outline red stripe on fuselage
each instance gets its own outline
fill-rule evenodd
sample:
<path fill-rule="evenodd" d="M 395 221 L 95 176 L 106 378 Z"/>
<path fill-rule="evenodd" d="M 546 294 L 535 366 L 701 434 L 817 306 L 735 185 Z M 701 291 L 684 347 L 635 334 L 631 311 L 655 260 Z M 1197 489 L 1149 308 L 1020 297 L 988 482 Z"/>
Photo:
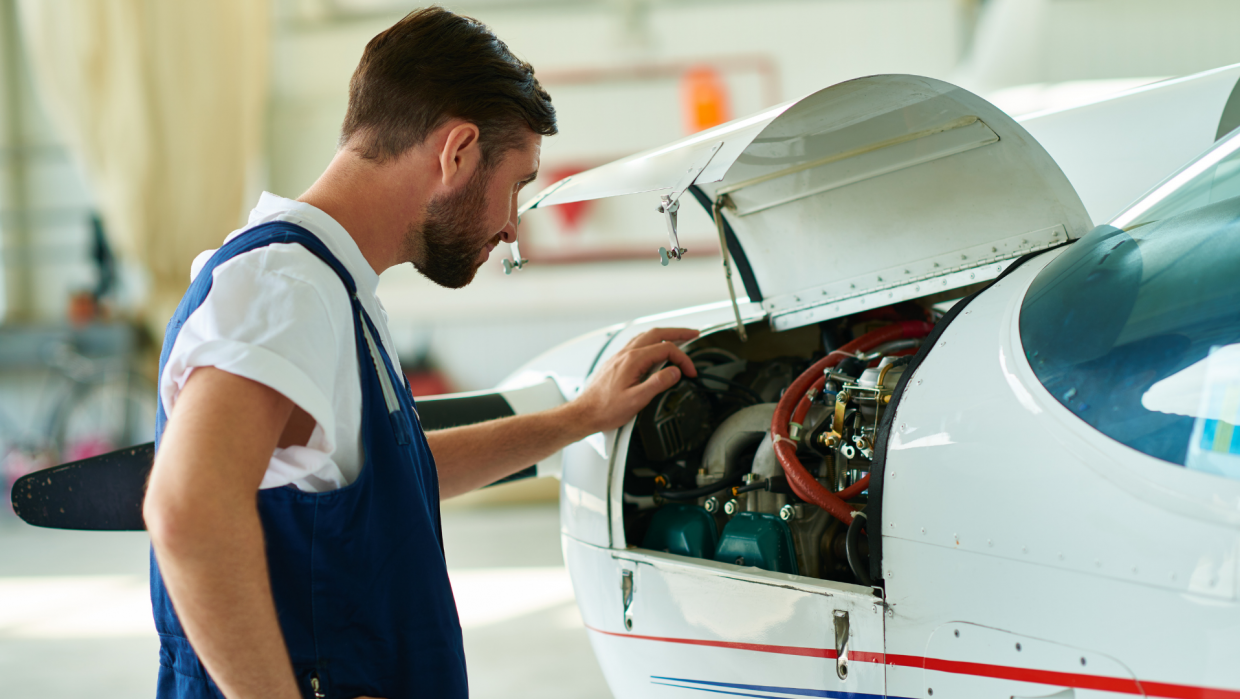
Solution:
<path fill-rule="evenodd" d="M 989 664 L 890 654 L 872 654 L 884 658 L 887 665 L 914 667 L 941 672 L 1085 689 L 1141 695 L 1143 690 L 1138 682 L 1129 678 L 1121 678 L 994 665 Z M 1240 691 L 1233 696 L 1240 697 Z"/>
<path fill-rule="evenodd" d="M 941 672 L 1024 682 L 1172 699 L 1240 699 L 1240 691 L 1234 690 L 1135 680 L 1131 679 L 1023 668 L 915 656 L 856 651 L 849 651 L 848 658 L 853 661 L 923 669 Z M 587 626 L 590 630 L 604 635 L 668 643 L 742 650 L 757 652 L 827 659 L 835 659 L 837 655 L 834 649 L 759 644 L 650 636 L 605 631 Z"/>
<path fill-rule="evenodd" d="M 835 659 L 837 655 L 835 649 L 821 649 L 804 647 L 784 646 L 692 639 L 646 636 L 635 634 L 605 631 L 587 626 L 592 631 L 606 635 L 660 642 L 690 645 L 733 649 L 787 655 L 831 659 Z"/>

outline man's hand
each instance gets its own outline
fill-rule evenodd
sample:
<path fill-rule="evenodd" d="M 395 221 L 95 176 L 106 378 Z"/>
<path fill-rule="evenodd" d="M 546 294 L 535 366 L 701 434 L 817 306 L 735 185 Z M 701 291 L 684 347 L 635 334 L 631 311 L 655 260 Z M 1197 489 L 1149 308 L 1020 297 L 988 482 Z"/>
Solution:
<path fill-rule="evenodd" d="M 692 361 L 676 344 L 696 338 L 699 333 L 695 330 L 680 328 L 656 328 L 638 335 L 608 360 L 581 394 L 569 405 L 586 435 L 618 428 L 630 420 L 658 394 L 674 385 L 684 375 L 695 378 L 697 373 Z M 671 365 L 646 376 L 654 367 L 665 362 Z"/>
<path fill-rule="evenodd" d="M 551 410 L 430 432 L 427 438 L 438 468 L 441 498 L 447 499 L 488 484 L 541 461 L 570 444 L 597 432 L 614 429 L 629 421 L 660 392 L 674 385 L 682 375 L 697 376 L 689 357 L 675 344 L 698 337 L 698 331 L 686 329 L 654 329 L 637 336 L 605 364 L 586 388 L 575 400 Z M 665 362 L 673 364 L 647 376 L 654 367 Z"/>

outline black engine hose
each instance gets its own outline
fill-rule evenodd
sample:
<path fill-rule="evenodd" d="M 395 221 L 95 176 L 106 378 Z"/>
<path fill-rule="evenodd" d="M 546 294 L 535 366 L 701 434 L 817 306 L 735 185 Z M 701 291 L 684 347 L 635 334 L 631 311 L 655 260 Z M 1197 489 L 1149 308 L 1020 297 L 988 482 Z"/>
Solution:
<path fill-rule="evenodd" d="M 912 355 L 905 355 L 896 358 L 888 364 L 888 367 L 895 367 L 904 366 L 910 364 L 913 357 Z"/>
<path fill-rule="evenodd" d="M 687 501 L 711 495 L 741 482 L 745 473 L 738 472 L 715 483 L 693 489 L 673 491 L 662 490 L 656 487 L 654 492 L 657 496 L 670 501 Z"/>
<path fill-rule="evenodd" d="M 739 486 L 734 489 L 733 494 L 736 495 L 757 490 L 765 490 L 769 489 L 769 480 L 765 480 L 748 484 L 743 486 Z"/>
<path fill-rule="evenodd" d="M 845 551 L 848 564 L 860 584 L 867 587 L 872 586 L 868 563 L 862 561 L 859 548 L 861 535 L 866 521 L 866 515 L 862 512 L 857 512 L 847 530 L 845 540 Z"/>

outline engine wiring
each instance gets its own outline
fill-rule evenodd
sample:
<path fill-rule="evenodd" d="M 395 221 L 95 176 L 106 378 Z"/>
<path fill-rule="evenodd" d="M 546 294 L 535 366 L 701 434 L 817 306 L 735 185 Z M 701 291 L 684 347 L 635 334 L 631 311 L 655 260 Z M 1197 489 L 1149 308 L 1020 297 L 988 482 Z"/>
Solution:
<path fill-rule="evenodd" d="M 783 492 L 787 487 L 786 477 L 774 476 L 773 477 L 740 486 L 732 487 L 731 492 L 732 496 L 735 497 L 743 493 L 756 491 Z"/>
<path fill-rule="evenodd" d="M 666 483 L 666 479 L 660 475 L 657 479 L 654 491 L 657 496 L 669 501 L 689 501 L 708 496 L 736 485 L 742 481 L 745 473 L 739 472 L 711 484 L 696 488 L 681 490 L 666 490 L 662 488 Z"/>

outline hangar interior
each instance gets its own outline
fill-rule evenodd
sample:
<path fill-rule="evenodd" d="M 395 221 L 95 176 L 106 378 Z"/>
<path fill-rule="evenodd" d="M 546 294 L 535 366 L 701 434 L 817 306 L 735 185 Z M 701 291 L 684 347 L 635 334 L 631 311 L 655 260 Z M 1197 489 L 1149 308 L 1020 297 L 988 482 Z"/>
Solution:
<path fill-rule="evenodd" d="M 335 152 L 351 74 L 368 40 L 416 6 L 395 0 L 281 0 L 223 3 L 217 14 L 178 1 L 138 22 L 144 2 L 116 2 L 106 24 L 86 22 L 85 0 L 0 0 L 0 463 L 6 488 L 25 473 L 152 439 L 155 361 L 163 324 L 187 282 L 189 261 L 241 225 L 262 190 L 293 198 L 311 185 Z M 1145 84 L 1240 62 L 1232 29 L 1240 19 L 1240 5 L 1224 0 L 678 0 L 465 0 L 444 5 L 487 22 L 517 55 L 534 64 L 558 111 L 560 134 L 544 142 L 540 178 L 527 190 L 853 78 L 890 72 L 929 76 L 972 90 L 1015 117 L 1076 105 Z M 439 288 L 405 265 L 382 276 L 380 290 L 400 357 L 415 392 L 430 394 L 490 388 L 543 351 L 584 333 L 635 318 L 727 299 L 714 227 L 704 211 L 686 206 L 680 221 L 688 257 L 664 268 L 656 251 L 666 235 L 651 198 L 619 197 L 530 214 L 520 232 L 529 267 L 509 276 L 494 256 L 465 291 Z M 151 695 L 157 648 L 146 589 L 148 541 L 143 533 L 78 533 L 31 529 L 0 507 L 0 692 L 9 697 Z M 467 495 L 446 506 L 446 546 L 464 627 L 473 693 L 479 697 L 599 697 L 608 692 L 575 605 L 560 550 L 556 480 L 541 479 Z M 66 74 L 67 56 L 98 60 L 98 75 Z M 127 64 L 143 77 L 126 84 Z"/>

